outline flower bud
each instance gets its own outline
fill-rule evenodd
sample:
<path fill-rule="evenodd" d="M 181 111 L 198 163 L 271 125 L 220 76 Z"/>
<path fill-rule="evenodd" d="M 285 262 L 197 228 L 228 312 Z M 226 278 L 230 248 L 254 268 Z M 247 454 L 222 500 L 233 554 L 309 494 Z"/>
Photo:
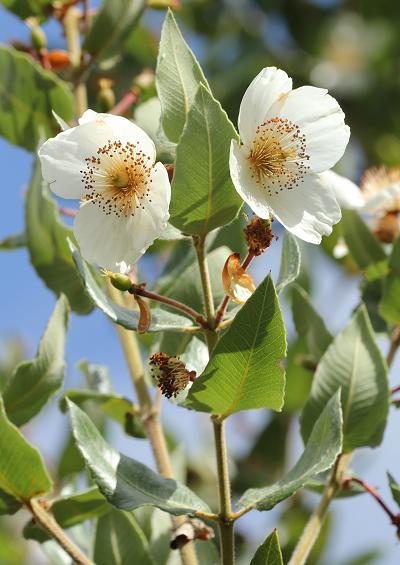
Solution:
<path fill-rule="evenodd" d="M 162 394 L 168 398 L 175 397 L 185 389 L 190 382 L 194 381 L 196 375 L 196 371 L 188 371 L 183 363 L 179 358 L 170 356 L 164 353 L 161 352 L 151 355 L 149 363 L 152 367 L 151 372 L 154 379 L 157 385 L 161 390 Z"/>
<path fill-rule="evenodd" d="M 48 53 L 48 59 L 52 70 L 57 71 L 62 71 L 70 66 L 70 58 L 68 52 L 64 50 L 58 49 L 60 50 L 53 50 Z"/>
<path fill-rule="evenodd" d="M 181 7 L 181 1 L 179 0 L 148 0 L 148 6 L 149 8 L 158 9 L 160 10 L 169 8 L 173 10 L 176 9 L 180 9 Z"/>
<path fill-rule="evenodd" d="M 224 266 L 222 274 L 222 280 L 225 292 L 236 304 L 244 304 L 256 289 L 252 278 L 242 267 L 240 263 L 240 257 L 238 253 L 232 253 L 227 259 Z"/>
<path fill-rule="evenodd" d="M 132 91 L 135 92 L 139 89 L 138 95 L 140 91 L 147 90 L 154 84 L 155 79 L 155 75 L 153 69 L 145 68 L 140 74 L 135 77 L 132 83 Z"/>
<path fill-rule="evenodd" d="M 106 269 L 102 269 L 102 275 L 109 278 L 112 285 L 117 289 L 121 291 L 127 291 L 131 290 L 132 286 L 132 282 L 128 275 L 120 273 L 113 272 Z"/>
<path fill-rule="evenodd" d="M 383 217 L 379 218 L 375 226 L 374 232 L 377 238 L 384 243 L 393 243 L 397 238 L 400 234 L 400 223 L 398 213 L 394 212 L 388 212 Z"/>
<path fill-rule="evenodd" d="M 245 237 L 247 242 L 249 252 L 256 256 L 261 255 L 271 244 L 273 239 L 272 224 L 271 219 L 262 219 L 255 215 L 244 230 Z"/>
<path fill-rule="evenodd" d="M 47 46 L 47 39 L 45 34 L 40 27 L 36 18 L 27 18 L 26 23 L 30 27 L 31 31 L 31 45 L 35 50 L 39 51 Z"/>
<path fill-rule="evenodd" d="M 97 96 L 97 101 L 100 111 L 106 113 L 110 111 L 115 105 L 116 101 L 115 94 L 112 88 L 113 81 L 107 78 L 100 78 L 98 82 L 99 90 Z"/>

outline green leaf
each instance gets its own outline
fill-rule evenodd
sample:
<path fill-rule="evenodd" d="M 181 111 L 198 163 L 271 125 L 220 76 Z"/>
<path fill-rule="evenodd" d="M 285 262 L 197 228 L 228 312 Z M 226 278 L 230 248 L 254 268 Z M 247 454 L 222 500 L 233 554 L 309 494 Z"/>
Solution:
<path fill-rule="evenodd" d="M 368 269 L 369 279 L 382 276 L 381 269 L 381 265 L 386 259 L 386 255 L 380 243 L 363 221 L 357 212 L 350 210 L 343 210 L 342 224 L 344 237 L 352 257 L 357 265 L 362 270 Z"/>
<path fill-rule="evenodd" d="M 42 179 L 40 165 L 36 160 L 33 171 L 31 182 L 27 192 L 25 209 L 26 231 L 27 244 L 31 262 L 37 273 L 49 289 L 57 294 L 64 293 L 67 297 L 72 309 L 78 313 L 83 314 L 89 313 L 93 308 L 92 302 L 86 294 L 81 280 L 76 270 L 67 241 L 67 237 L 73 237 L 72 231 L 60 221 L 56 203 L 50 197 L 47 185 Z"/>
<path fill-rule="evenodd" d="M 22 232 L 7 237 L 0 241 L 0 250 L 5 251 L 13 250 L 27 246 L 26 236 L 24 232 Z"/>
<path fill-rule="evenodd" d="M 397 505 L 400 507 L 400 485 L 398 484 L 390 473 L 387 473 L 389 484 L 393 498 Z"/>
<path fill-rule="evenodd" d="M 383 284 L 383 295 L 379 307 L 380 313 L 385 320 L 390 323 L 396 324 L 400 323 L 400 238 L 398 238 L 393 247 L 389 260 L 389 273 L 387 277 L 385 277 Z"/>
<path fill-rule="evenodd" d="M 125 397 L 113 394 L 101 393 L 91 390 L 77 389 L 73 389 L 67 391 L 60 400 L 60 407 L 64 413 L 67 408 L 66 400 L 67 398 L 77 405 L 80 406 L 88 401 L 93 402 L 108 416 L 119 423 L 132 437 L 145 438 L 146 434 L 132 402 Z"/>
<path fill-rule="evenodd" d="M 208 88 L 208 84 L 200 67 L 193 53 L 183 38 L 172 13 L 169 9 L 162 28 L 156 72 L 156 85 L 162 109 L 162 122 L 165 133 L 170 140 L 174 142 L 178 141 L 184 127 L 187 115 L 201 83 Z"/>
<path fill-rule="evenodd" d="M 275 529 L 258 548 L 249 565 L 283 565 L 283 561 L 277 532 Z"/>
<path fill-rule="evenodd" d="M 288 285 L 294 281 L 298 276 L 300 271 L 301 259 L 300 249 L 296 239 L 293 235 L 286 231 L 285 234 L 282 246 L 282 253 L 280 269 L 276 286 L 276 290 L 278 294 Z"/>
<path fill-rule="evenodd" d="M 23 436 L 15 425 L 9 421 L 7 417 L 2 399 L 0 397 L 0 490 L 12 496 L 16 499 L 23 502 L 35 497 L 40 496 L 52 489 L 52 483 L 40 454 Z"/>
<path fill-rule="evenodd" d="M 120 306 L 109 299 L 105 293 L 100 287 L 94 277 L 88 265 L 82 258 L 74 244 L 69 239 L 69 244 L 74 261 L 88 294 L 96 306 L 114 322 L 130 330 L 137 331 L 139 316 L 139 312 Z M 168 312 L 159 308 L 155 308 L 151 310 L 151 323 L 148 332 L 156 332 L 168 330 L 173 331 L 183 331 L 188 327 L 192 326 L 193 322 L 186 317 Z"/>
<path fill-rule="evenodd" d="M 120 49 L 121 45 L 133 30 L 140 18 L 146 5 L 146 0 L 103 0 L 101 5 L 85 38 L 83 45 L 83 49 L 92 55 L 93 59 L 100 60 L 112 55 Z"/>
<path fill-rule="evenodd" d="M 366 446 L 375 447 L 381 443 L 385 427 L 389 404 L 389 391 L 387 377 L 387 366 L 376 343 L 366 309 L 363 305 L 357 311 L 343 331 L 335 338 L 321 360 L 314 377 L 310 395 L 301 417 L 301 428 L 303 437 L 308 438 L 314 424 L 330 397 L 341 387 L 342 392 L 344 452 L 349 452 L 356 448 Z"/>
<path fill-rule="evenodd" d="M 131 514 L 114 509 L 100 518 L 97 523 L 96 535 L 94 549 L 94 562 L 98 565 L 124 565 L 130 563 L 135 562 L 141 565 L 156 565 L 151 557 L 147 540 L 143 532 Z"/>
<path fill-rule="evenodd" d="M 4 491 L 0 489 L 0 515 L 7 514 L 13 514 L 21 508 L 22 504 L 18 499 Z"/>
<path fill-rule="evenodd" d="M 92 478 L 102 493 L 112 505 L 122 510 L 131 510 L 146 505 L 155 506 L 171 514 L 177 515 L 186 514 L 193 514 L 198 510 L 208 512 L 208 506 L 185 486 L 171 479 L 165 479 L 141 463 L 135 460 L 120 454 L 107 444 L 88 416 L 71 402 L 67 400 L 71 416 L 73 433 L 79 449 L 91 473 Z"/>
<path fill-rule="evenodd" d="M 238 139 L 236 131 L 219 104 L 202 84 L 188 113 L 187 121 L 176 151 L 176 159 L 172 186 L 171 215 L 170 222 L 183 232 L 195 235 L 205 235 L 216 228 L 229 223 L 236 217 L 243 203 L 233 186 L 229 170 L 229 155 L 231 139 Z"/>
<path fill-rule="evenodd" d="M 35 152 L 41 136 L 51 137 L 55 132 L 54 121 L 51 112 L 52 108 L 66 120 L 73 118 L 73 102 L 72 95 L 66 84 L 49 71 L 45 71 L 33 58 L 10 47 L 0 46 L 0 74 L 2 78 L 0 86 L 0 135 L 6 138 L 9 142 Z"/>
<path fill-rule="evenodd" d="M 1 4 L 7 9 L 11 11 L 22 19 L 25 19 L 32 16 L 37 17 L 41 20 L 45 19 L 51 14 L 52 10 L 52 6 L 53 0 L 1 0 Z"/>
<path fill-rule="evenodd" d="M 324 322 L 313 307 L 306 292 L 296 284 L 292 288 L 292 310 L 294 323 L 299 337 L 304 337 L 308 346 L 309 352 L 319 359 L 323 354 L 332 341 L 332 336 L 327 330 Z"/>
<path fill-rule="evenodd" d="M 4 404 L 9 419 L 16 425 L 20 426 L 33 418 L 60 388 L 63 382 L 65 370 L 64 352 L 69 312 L 68 302 L 64 296 L 60 296 L 50 318 L 44 334 L 40 342 L 37 355 L 33 360 L 23 362 L 17 366 L 3 393 Z"/>
<path fill-rule="evenodd" d="M 220 339 L 204 372 L 194 383 L 189 392 L 187 406 L 196 410 L 227 416 L 238 411 L 265 407 L 280 411 L 283 406 L 285 378 L 280 363 L 286 354 L 286 342 L 285 329 L 278 300 L 271 277 L 267 276 L 236 316 L 228 330 Z"/>
<path fill-rule="evenodd" d="M 331 467 L 335 461 L 342 448 L 342 413 L 340 403 L 340 394 L 338 390 L 327 403 L 317 420 L 309 436 L 303 453 L 294 467 L 278 482 L 270 486 L 259 489 L 251 489 L 247 490 L 237 504 L 241 507 L 252 505 L 258 510 L 270 510 L 278 503 L 287 498 L 306 485 L 311 478 Z"/>

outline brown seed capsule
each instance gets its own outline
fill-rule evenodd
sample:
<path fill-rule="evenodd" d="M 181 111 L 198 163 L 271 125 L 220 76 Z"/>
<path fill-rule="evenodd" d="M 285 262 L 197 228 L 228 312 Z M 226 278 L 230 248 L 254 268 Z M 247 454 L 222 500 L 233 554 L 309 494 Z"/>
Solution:
<path fill-rule="evenodd" d="M 255 215 L 244 230 L 249 252 L 253 253 L 256 256 L 260 256 L 271 244 L 273 239 L 272 224 L 272 219 L 262 219 Z"/>
<path fill-rule="evenodd" d="M 379 240 L 385 243 L 393 243 L 397 238 L 400 234 L 400 223 L 399 218 L 397 212 L 388 212 L 386 215 L 378 219 L 375 225 L 374 233 Z"/>
<path fill-rule="evenodd" d="M 138 330 L 137 330 L 139 334 L 143 334 L 147 332 L 149 328 L 151 321 L 151 311 L 148 304 L 144 299 L 139 296 L 135 295 L 135 299 L 139 307 L 140 315 L 138 325 Z"/>
<path fill-rule="evenodd" d="M 70 66 L 70 58 L 68 53 L 64 50 L 53 50 L 48 53 L 48 59 L 52 70 L 57 71 L 62 71 Z"/>
<path fill-rule="evenodd" d="M 170 356 L 164 353 L 160 352 L 151 356 L 149 362 L 152 367 L 151 371 L 152 375 L 157 382 L 157 385 L 161 390 L 164 396 L 168 398 L 175 397 L 187 387 L 189 383 L 195 379 L 196 375 L 196 371 L 189 371 L 184 364 L 179 358 Z"/>
<path fill-rule="evenodd" d="M 252 278 L 242 267 L 240 263 L 240 255 L 237 253 L 232 253 L 227 259 L 224 266 L 222 274 L 222 280 L 225 292 L 232 300 L 238 304 L 244 304 L 256 289 Z"/>

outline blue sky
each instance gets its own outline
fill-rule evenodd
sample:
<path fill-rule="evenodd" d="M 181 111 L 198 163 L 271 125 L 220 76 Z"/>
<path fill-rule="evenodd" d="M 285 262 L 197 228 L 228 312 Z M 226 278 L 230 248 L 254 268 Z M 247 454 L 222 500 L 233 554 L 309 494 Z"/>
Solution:
<path fill-rule="evenodd" d="M 26 250 L 22 249 L 15 252 L 2 252 L 0 256 L 2 276 L 0 280 L 0 339 L 3 344 L 12 336 L 19 336 L 25 345 L 27 358 L 34 355 L 40 338 L 55 302 L 55 297 L 44 285 L 31 268 Z M 384 514 L 366 495 L 350 501 L 339 501 L 334 504 L 334 511 L 337 517 L 334 535 L 326 564 L 332 564 L 368 548 L 381 547 L 385 552 L 379 565 L 394 565 L 398 563 L 400 552 L 393 530 Z M 84 357 L 91 362 L 108 365 L 118 393 L 132 396 L 130 380 L 114 329 L 99 311 L 85 317 L 72 315 L 66 353 L 68 368 L 66 387 L 77 386 L 83 381 L 75 365 Z M 0 209 L 0 239 L 21 230 L 23 226 L 23 200 L 33 158 L 31 154 L 0 139 L 0 165 L 2 173 L 2 205 Z M 345 277 L 325 259 L 314 259 L 313 269 L 318 279 L 317 290 L 314 302 L 319 312 L 324 316 L 329 328 L 334 333 L 343 327 L 357 301 L 356 280 Z M 395 509 L 384 478 L 388 468 L 400 480 L 400 445 L 398 439 L 400 411 L 392 414 L 383 445 L 379 450 L 363 450 L 357 455 L 355 465 L 363 477 L 379 489 L 386 501 Z M 67 418 L 58 411 L 57 402 L 52 402 L 26 429 L 26 433 L 41 450 L 50 465 L 55 459 L 66 433 Z M 194 414 L 167 404 L 164 411 L 168 425 L 182 440 L 185 446 L 192 454 L 196 452 L 191 446 L 210 446 L 211 430 L 206 416 Z M 259 412 L 251 412 L 231 420 L 229 429 L 230 449 L 233 454 L 246 451 L 247 442 L 240 432 L 243 422 L 255 432 L 263 423 L 265 417 Z M 266 514 L 251 513 L 240 524 L 257 545 L 274 526 L 274 512 Z M 151 455 L 144 441 L 128 439 L 113 425 L 112 430 L 112 442 L 124 452 L 153 466 Z M 16 18 L 0 7 L 0 41 L 6 42 L 13 38 L 25 39 L 29 38 L 29 30 Z M 268 255 L 258 260 L 255 275 L 259 278 L 270 269 L 276 274 L 279 264 L 280 249 L 278 244 Z M 300 444 L 297 430 L 293 430 L 293 454 L 299 454 Z M 56 37 L 57 29 L 53 26 L 48 29 L 50 40 Z M 400 363 L 398 359 L 391 374 L 398 374 Z M 310 495 L 311 499 L 316 503 L 317 497 Z"/>

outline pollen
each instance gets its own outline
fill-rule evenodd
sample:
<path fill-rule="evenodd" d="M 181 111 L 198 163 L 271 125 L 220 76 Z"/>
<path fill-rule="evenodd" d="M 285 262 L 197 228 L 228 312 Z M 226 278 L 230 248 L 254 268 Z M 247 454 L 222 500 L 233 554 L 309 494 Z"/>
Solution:
<path fill-rule="evenodd" d="M 179 358 L 169 356 L 164 353 L 160 352 L 152 355 L 149 362 L 152 367 L 151 371 L 152 375 L 156 381 L 158 386 L 161 390 L 162 394 L 168 398 L 175 397 L 186 388 L 189 383 L 195 379 L 196 375 L 196 371 L 189 371 L 184 364 Z"/>
<path fill-rule="evenodd" d="M 270 196 L 277 195 L 284 189 L 292 189 L 300 186 L 309 167 L 309 156 L 305 153 L 306 148 L 305 137 L 298 126 L 287 119 L 277 117 L 266 121 L 257 127 L 256 134 L 250 147 L 248 158 L 252 177 Z"/>
<path fill-rule="evenodd" d="M 107 215 L 113 215 L 126 218 L 134 215 L 139 208 L 144 208 L 143 199 L 150 194 L 152 180 L 151 176 L 154 164 L 149 156 L 145 155 L 138 145 L 130 142 L 123 143 L 119 140 L 109 141 L 104 145 L 98 148 L 96 155 L 85 158 L 86 169 L 80 171 L 85 192 L 80 205 L 95 204 Z"/>

